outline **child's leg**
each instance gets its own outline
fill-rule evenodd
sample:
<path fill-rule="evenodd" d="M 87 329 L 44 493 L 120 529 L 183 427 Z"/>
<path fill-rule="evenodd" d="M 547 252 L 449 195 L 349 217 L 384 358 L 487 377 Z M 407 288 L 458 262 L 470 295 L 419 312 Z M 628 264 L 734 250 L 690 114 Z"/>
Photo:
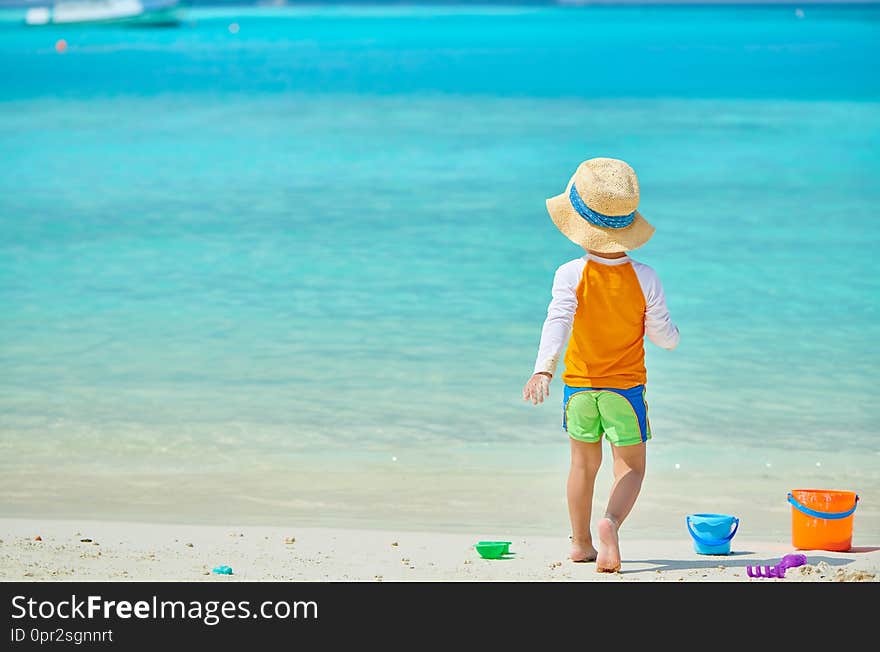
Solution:
<path fill-rule="evenodd" d="M 579 562 L 594 561 L 597 554 L 592 542 L 590 523 L 594 484 L 602 459 L 602 442 L 589 443 L 571 439 L 571 465 L 567 485 L 567 494 L 572 533 L 572 549 L 570 557 L 573 561 Z"/>
<path fill-rule="evenodd" d="M 600 546 L 597 559 L 597 572 L 616 572 L 620 567 L 620 555 L 618 537 L 618 530 L 634 505 L 639 494 L 645 473 L 646 457 L 646 444 L 642 442 L 638 444 L 626 446 L 612 446 L 614 461 L 614 481 L 604 517 L 597 525 L 600 542 Z"/>

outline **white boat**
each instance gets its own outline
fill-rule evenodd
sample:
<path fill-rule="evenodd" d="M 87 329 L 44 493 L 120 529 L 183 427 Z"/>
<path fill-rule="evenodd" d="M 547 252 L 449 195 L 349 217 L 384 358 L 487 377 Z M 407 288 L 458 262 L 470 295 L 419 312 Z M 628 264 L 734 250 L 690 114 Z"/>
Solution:
<path fill-rule="evenodd" d="M 180 0 L 105 0 L 61 0 L 53 5 L 29 8 L 26 13 L 24 22 L 28 25 L 52 25 L 86 23 L 115 23 L 154 25 L 170 25 L 180 23 Z"/>

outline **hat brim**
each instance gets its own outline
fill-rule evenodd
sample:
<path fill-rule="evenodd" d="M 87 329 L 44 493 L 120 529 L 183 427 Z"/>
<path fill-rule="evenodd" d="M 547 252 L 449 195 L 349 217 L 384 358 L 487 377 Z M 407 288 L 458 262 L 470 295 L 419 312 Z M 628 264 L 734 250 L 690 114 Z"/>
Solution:
<path fill-rule="evenodd" d="M 645 244 L 656 230 L 637 210 L 631 225 L 620 229 L 607 229 L 594 226 L 575 211 L 569 199 L 569 193 L 566 192 L 546 200 L 546 205 L 551 218 L 558 229 L 573 242 L 587 249 L 603 253 L 611 253 L 634 250 Z"/>

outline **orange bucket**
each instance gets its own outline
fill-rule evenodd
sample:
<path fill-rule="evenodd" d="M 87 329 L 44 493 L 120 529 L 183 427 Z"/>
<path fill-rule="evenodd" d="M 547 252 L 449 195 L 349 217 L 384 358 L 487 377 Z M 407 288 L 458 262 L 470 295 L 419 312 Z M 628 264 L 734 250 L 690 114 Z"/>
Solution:
<path fill-rule="evenodd" d="M 851 548 L 854 514 L 859 498 L 857 494 L 851 491 L 809 490 L 791 490 L 788 496 L 788 501 L 792 506 L 792 544 L 796 549 L 839 551 L 847 551 Z"/>

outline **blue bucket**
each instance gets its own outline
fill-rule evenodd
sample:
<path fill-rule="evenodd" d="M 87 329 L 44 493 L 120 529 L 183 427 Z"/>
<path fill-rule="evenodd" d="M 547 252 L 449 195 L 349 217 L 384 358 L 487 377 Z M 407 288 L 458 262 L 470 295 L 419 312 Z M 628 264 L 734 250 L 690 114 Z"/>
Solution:
<path fill-rule="evenodd" d="M 714 555 L 725 555 L 730 553 L 731 541 L 738 529 L 739 519 L 733 516 L 721 514 L 695 514 L 686 516 L 686 522 L 688 530 L 693 539 L 695 551 L 699 554 Z"/>

